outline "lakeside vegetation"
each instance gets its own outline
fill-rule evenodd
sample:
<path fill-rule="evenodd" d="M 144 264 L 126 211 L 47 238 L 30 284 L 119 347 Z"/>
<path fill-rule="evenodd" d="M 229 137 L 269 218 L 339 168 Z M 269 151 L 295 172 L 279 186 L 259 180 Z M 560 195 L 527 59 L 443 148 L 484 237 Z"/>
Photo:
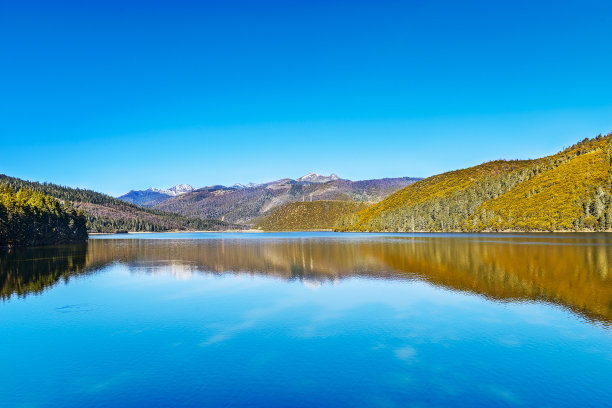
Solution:
<path fill-rule="evenodd" d="M 82 211 L 86 218 L 88 232 L 111 233 L 120 231 L 141 232 L 159 232 L 175 230 L 223 230 L 241 227 L 234 224 L 214 219 L 204 219 L 188 217 L 168 212 L 140 207 L 101 193 L 86 189 L 72 188 L 50 183 L 41 183 L 28 181 L 0 174 L 0 185 L 5 185 L 16 191 L 25 189 L 51 196 L 65 203 L 70 203 L 73 208 Z"/>
<path fill-rule="evenodd" d="M 312 230 L 330 230 L 345 214 L 354 213 L 367 207 L 367 203 L 348 201 L 328 201 L 298 202 L 288 203 L 279 208 L 272 213 L 255 224 L 255 228 L 267 231 L 289 231 Z"/>
<path fill-rule="evenodd" d="M 48 195 L 28 189 L 23 188 L 16 192 L 11 186 L 0 186 L 0 246 L 13 245 L 42 245 L 83 242 L 87 241 L 87 219 L 82 211 L 78 211 L 72 207 Z"/>
<path fill-rule="evenodd" d="M 440 174 L 415 183 L 399 191 L 378 203 L 355 214 L 348 214 L 335 225 L 337 231 L 391 231 L 395 232 L 428 231 L 612 231 L 612 134 L 591 139 L 585 139 L 555 155 L 533 160 L 497 160 L 469 168 Z"/>

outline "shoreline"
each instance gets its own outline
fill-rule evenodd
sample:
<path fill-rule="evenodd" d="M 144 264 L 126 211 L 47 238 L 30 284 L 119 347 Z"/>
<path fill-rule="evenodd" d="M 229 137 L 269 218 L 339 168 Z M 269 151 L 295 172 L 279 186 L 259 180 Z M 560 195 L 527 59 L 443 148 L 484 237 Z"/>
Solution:
<path fill-rule="evenodd" d="M 210 230 L 180 230 L 158 231 L 139 231 L 117 232 L 93 232 L 87 234 L 89 235 L 117 235 L 140 234 L 152 234 L 175 233 L 262 233 L 267 231 L 258 230 L 251 229 L 247 230 L 224 230 L 220 231 Z"/>
<path fill-rule="evenodd" d="M 254 229 L 246 230 L 225 230 L 221 231 L 207 230 L 199 230 L 187 231 L 183 230 L 161 231 L 155 232 L 155 231 L 113 232 L 103 232 L 105 233 L 96 232 L 88 233 L 88 235 L 117 235 L 140 234 L 154 234 L 177 233 L 247 233 L 251 234 L 264 233 L 278 233 L 321 232 L 353 233 L 380 234 L 551 234 L 584 233 L 612 233 L 612 230 L 596 231 L 587 230 L 577 231 L 568 230 L 550 231 L 539 230 L 525 231 L 516 230 L 494 231 L 489 230 L 483 231 L 336 231 L 329 229 L 301 230 L 279 230 L 269 231 Z"/>

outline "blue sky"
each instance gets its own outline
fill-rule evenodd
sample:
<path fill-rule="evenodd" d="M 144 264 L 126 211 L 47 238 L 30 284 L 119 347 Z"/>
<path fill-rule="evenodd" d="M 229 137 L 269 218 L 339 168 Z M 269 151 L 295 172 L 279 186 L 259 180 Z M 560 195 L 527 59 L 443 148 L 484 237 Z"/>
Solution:
<path fill-rule="evenodd" d="M 406 176 L 426 176 L 499 158 L 527 158 L 550 154 L 581 139 L 612 131 L 612 24 L 612 3 L 608 1 L 387 1 L 340 1 L 96 2 L 32 2 L 26 1 L 1 2 L 0 9 L 0 173 L 28 179 L 89 188 L 116 195 L 132 189 L 188 183 L 198 187 L 214 184 L 260 182 L 318 171 L 352 179 Z"/>

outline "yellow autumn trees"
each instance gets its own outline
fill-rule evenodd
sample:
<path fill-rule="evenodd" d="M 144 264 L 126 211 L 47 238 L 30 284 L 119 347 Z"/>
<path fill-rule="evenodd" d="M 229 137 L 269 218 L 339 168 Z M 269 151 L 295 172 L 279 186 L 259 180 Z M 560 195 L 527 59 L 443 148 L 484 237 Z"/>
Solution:
<path fill-rule="evenodd" d="M 611 170 L 612 134 L 591 139 L 586 139 L 555 155 L 533 160 L 511 161 L 499 160 L 464 169 L 436 175 L 413 184 L 397 192 L 381 202 L 355 214 L 348 214 L 337 222 L 335 229 L 342 231 L 552 231 L 564 230 L 581 231 L 612 230 L 612 181 Z"/>

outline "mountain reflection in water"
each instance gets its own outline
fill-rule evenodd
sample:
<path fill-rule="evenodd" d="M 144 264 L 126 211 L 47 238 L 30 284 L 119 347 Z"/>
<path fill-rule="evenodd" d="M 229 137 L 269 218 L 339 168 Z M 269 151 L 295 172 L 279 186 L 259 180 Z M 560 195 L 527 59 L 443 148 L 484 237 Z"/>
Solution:
<path fill-rule="evenodd" d="M 612 321 L 612 278 L 609 271 L 612 258 L 612 238 L 604 234 L 496 235 L 421 235 L 414 236 L 380 235 L 354 238 L 350 234 L 284 239 L 91 239 L 87 245 L 40 248 L 18 248 L 0 251 L 0 295 L 3 299 L 35 293 L 73 276 L 95 272 L 114 262 L 126 264 L 134 271 L 183 274 L 201 273 L 262 275 L 317 284 L 355 277 L 382 279 L 419 279 L 447 289 L 464 291 L 503 301 L 546 301 L 566 307 L 592 321 L 609 325 Z"/>

